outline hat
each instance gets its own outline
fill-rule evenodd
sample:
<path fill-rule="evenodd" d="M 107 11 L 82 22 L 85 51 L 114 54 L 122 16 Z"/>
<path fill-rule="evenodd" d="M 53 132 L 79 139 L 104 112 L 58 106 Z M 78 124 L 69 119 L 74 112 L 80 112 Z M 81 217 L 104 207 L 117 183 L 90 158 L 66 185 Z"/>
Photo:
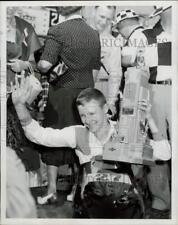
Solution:
<path fill-rule="evenodd" d="M 57 10 L 60 15 L 65 16 L 69 16 L 69 15 L 74 13 L 78 11 L 83 7 L 81 6 L 60 6 L 62 7 L 57 7 Z"/>
<path fill-rule="evenodd" d="M 126 19 L 133 18 L 138 18 L 139 16 L 139 15 L 135 13 L 132 9 L 126 9 L 128 10 L 123 10 L 117 14 L 116 19 L 115 25 Z"/>
<path fill-rule="evenodd" d="M 168 9 L 172 7 L 170 6 L 166 6 L 164 7 L 160 7 L 155 9 L 155 11 L 148 17 L 151 18 L 152 18 L 156 16 L 161 14 Z"/>

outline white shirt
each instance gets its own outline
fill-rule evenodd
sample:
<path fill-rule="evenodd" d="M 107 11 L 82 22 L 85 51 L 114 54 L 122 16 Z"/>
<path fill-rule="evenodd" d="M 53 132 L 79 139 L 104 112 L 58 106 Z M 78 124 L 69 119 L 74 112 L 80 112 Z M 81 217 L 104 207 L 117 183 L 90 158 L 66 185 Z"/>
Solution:
<path fill-rule="evenodd" d="M 107 92 L 106 97 L 109 104 L 115 101 L 116 100 L 119 89 L 120 84 L 122 75 L 121 62 L 121 40 L 118 38 L 114 38 L 111 34 L 107 33 L 108 34 L 100 34 L 101 52 L 101 60 L 107 71 L 104 70 L 103 67 L 101 67 L 97 77 L 97 81 L 108 80 Z M 109 77 L 107 73 L 107 72 L 109 73 Z"/>
<path fill-rule="evenodd" d="M 84 127 L 82 126 L 72 126 L 64 128 L 60 130 L 58 129 L 48 128 L 44 128 L 39 125 L 37 121 L 33 120 L 32 121 L 29 125 L 23 127 L 26 136 L 29 140 L 38 144 L 50 147 L 70 147 L 75 149 L 77 146 L 76 136 L 75 129 L 78 127 Z M 103 147 L 104 145 L 112 134 L 114 130 L 114 125 L 112 121 L 111 124 L 111 129 L 106 140 L 102 143 L 98 140 L 94 134 L 90 132 L 89 135 L 89 139 L 90 153 L 89 155 L 85 155 L 80 151 L 76 149 L 76 154 L 78 155 L 80 163 L 83 164 L 83 163 L 91 161 L 92 157 L 97 155 L 101 155 L 103 151 Z M 153 155 L 155 159 L 165 160 L 169 160 L 171 157 L 171 151 L 169 143 L 167 140 L 155 141 L 154 142 L 152 139 L 150 143 L 153 149 Z"/>
<path fill-rule="evenodd" d="M 157 75 L 156 79 L 157 81 L 161 81 L 169 79 L 172 77 L 175 70 L 172 65 L 170 66 L 158 65 L 158 47 L 157 43 L 159 43 L 163 43 L 166 42 L 171 41 L 171 35 L 163 31 L 158 37 L 157 35 L 157 42 L 153 44 L 149 45 L 146 37 L 142 31 L 144 29 L 140 28 L 136 30 L 135 30 L 131 36 L 129 38 L 128 42 L 128 46 L 125 46 L 122 51 L 122 56 L 129 56 L 131 57 L 130 62 L 131 64 L 135 62 L 136 57 L 137 53 L 139 47 L 143 49 L 144 49 L 145 65 L 147 67 L 157 67 Z"/>

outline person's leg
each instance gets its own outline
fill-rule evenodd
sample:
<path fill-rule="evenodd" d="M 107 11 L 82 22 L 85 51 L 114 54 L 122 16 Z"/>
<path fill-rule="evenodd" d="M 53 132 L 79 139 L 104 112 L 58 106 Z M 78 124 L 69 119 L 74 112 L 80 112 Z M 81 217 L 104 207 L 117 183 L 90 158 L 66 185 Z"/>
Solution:
<path fill-rule="evenodd" d="M 163 138 L 167 139 L 167 117 L 166 112 L 167 110 L 166 105 L 168 105 L 171 100 L 171 99 L 168 100 L 166 93 L 165 85 L 151 85 L 151 89 L 150 93 L 151 99 L 150 99 L 152 106 L 152 108 L 151 113 L 156 124 L 158 128 L 161 133 Z"/>
<path fill-rule="evenodd" d="M 41 197 L 40 195 L 37 199 L 38 204 L 42 205 L 50 203 L 51 204 L 53 204 L 57 202 L 57 196 L 56 183 L 58 167 L 50 165 L 47 165 L 48 184 L 48 186 L 47 193 Z"/>
<path fill-rule="evenodd" d="M 57 179 L 58 167 L 50 165 L 47 166 L 48 182 L 48 189 L 47 193 L 49 194 L 54 193 L 56 193 L 56 183 Z"/>
<path fill-rule="evenodd" d="M 169 212 L 170 208 L 170 191 L 168 175 L 168 166 L 167 162 L 163 162 L 163 163 L 159 165 L 159 164 L 150 167 L 150 171 L 147 176 L 147 178 L 149 189 L 151 193 L 152 199 L 152 209 L 153 211 L 156 210 L 160 212 L 160 217 L 162 212 Z"/>
<path fill-rule="evenodd" d="M 75 162 L 73 164 L 69 164 L 70 169 L 71 167 L 72 173 L 72 186 L 73 184 L 71 192 L 68 196 L 67 194 L 67 200 L 69 201 L 73 201 L 74 199 L 74 195 L 75 197 L 77 187 L 80 181 L 79 182 L 80 176 L 79 178 L 80 174 L 80 171 L 81 169 L 79 161 L 77 156 L 74 158 L 76 158 Z"/>
<path fill-rule="evenodd" d="M 169 135 L 171 138 L 171 86 L 167 85 L 151 85 L 151 97 L 152 111 L 152 115 L 158 128 L 162 135 L 163 139 L 168 139 L 167 130 L 168 128 L 169 130 Z M 170 193 L 169 179 L 168 164 L 169 163 L 165 162 L 163 164 L 157 165 L 153 167 L 150 167 L 150 172 L 147 177 L 148 181 L 149 188 L 152 195 L 153 200 L 152 203 L 152 208 L 164 211 L 162 210 L 170 209 L 171 194 Z"/>
<path fill-rule="evenodd" d="M 168 125 L 168 131 L 170 140 L 171 142 L 172 134 L 172 115 L 171 117 L 172 111 L 172 103 L 171 98 L 172 100 L 172 93 L 171 95 L 172 90 L 172 86 L 168 85 L 165 87 L 166 93 L 166 98 L 167 98 L 165 102 L 166 116 L 167 121 Z"/>

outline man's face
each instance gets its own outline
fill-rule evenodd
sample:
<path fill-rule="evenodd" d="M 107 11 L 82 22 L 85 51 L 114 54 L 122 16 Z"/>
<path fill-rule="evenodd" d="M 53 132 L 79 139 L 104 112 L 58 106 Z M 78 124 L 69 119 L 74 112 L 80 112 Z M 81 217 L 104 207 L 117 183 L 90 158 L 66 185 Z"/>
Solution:
<path fill-rule="evenodd" d="M 96 7 L 95 12 L 94 21 L 96 30 L 101 33 L 110 25 L 113 19 L 114 15 L 114 9 L 112 8 L 108 8 L 105 6 L 101 6 L 97 8 Z"/>
<path fill-rule="evenodd" d="M 117 25 L 117 27 L 119 32 L 126 40 L 128 37 L 130 32 L 129 25 L 127 23 L 127 19 L 122 21 Z"/>
<path fill-rule="evenodd" d="M 126 39 L 128 39 L 130 35 L 135 27 L 140 25 L 138 19 L 136 18 L 128 18 L 121 21 L 121 22 L 117 24 L 117 28 L 120 34 Z"/>
<path fill-rule="evenodd" d="M 91 100 L 90 102 L 86 102 L 82 105 L 79 105 L 78 108 L 79 114 L 82 122 L 92 133 L 96 133 L 102 129 L 103 125 L 104 124 L 105 124 L 107 108 L 106 104 L 103 106 L 101 106 L 99 102 L 95 100 Z"/>

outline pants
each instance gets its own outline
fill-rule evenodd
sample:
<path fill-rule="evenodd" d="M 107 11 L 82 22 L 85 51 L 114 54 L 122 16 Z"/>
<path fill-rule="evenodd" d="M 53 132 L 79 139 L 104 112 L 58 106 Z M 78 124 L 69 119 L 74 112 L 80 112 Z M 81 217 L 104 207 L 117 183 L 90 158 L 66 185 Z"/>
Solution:
<path fill-rule="evenodd" d="M 151 94 L 152 113 L 152 115 L 159 130 L 162 134 L 163 138 L 167 139 L 169 138 L 171 139 L 171 99 L 171 94 L 172 86 L 170 85 L 160 85 L 156 84 L 158 85 L 152 85 L 150 86 Z"/>
<path fill-rule="evenodd" d="M 171 96 L 172 86 L 170 85 L 161 85 L 155 84 L 157 85 L 150 85 L 151 95 L 152 112 L 151 112 L 154 120 L 158 128 L 161 133 L 163 138 L 171 141 L 171 130 L 172 126 L 171 121 L 171 111 L 172 107 L 171 100 L 172 100 Z M 158 163 L 155 167 L 151 168 L 150 173 L 148 176 L 148 181 L 150 190 L 153 196 L 153 200 L 156 197 L 164 202 L 166 207 L 170 209 L 170 196 L 169 179 L 170 175 L 168 165 L 166 161 L 165 163 L 158 165 Z"/>
<path fill-rule="evenodd" d="M 152 199 L 152 208 L 160 209 L 169 209 L 170 207 L 170 192 L 168 170 L 168 163 L 166 162 L 156 162 L 156 165 L 148 167 L 147 169 L 146 176 L 149 189 Z M 141 165 L 132 165 L 132 169 L 135 177 L 139 179 L 143 177 L 143 166 Z"/>
<path fill-rule="evenodd" d="M 79 213 L 74 217 L 76 218 L 78 217 L 89 218 L 140 218 L 143 216 L 144 210 L 143 202 L 141 200 L 138 194 L 135 193 L 133 186 L 124 183 L 112 182 L 89 182 L 85 188 L 84 193 L 84 197 L 82 200 L 80 197 L 80 189 L 78 188 L 74 201 L 74 211 Z"/>

